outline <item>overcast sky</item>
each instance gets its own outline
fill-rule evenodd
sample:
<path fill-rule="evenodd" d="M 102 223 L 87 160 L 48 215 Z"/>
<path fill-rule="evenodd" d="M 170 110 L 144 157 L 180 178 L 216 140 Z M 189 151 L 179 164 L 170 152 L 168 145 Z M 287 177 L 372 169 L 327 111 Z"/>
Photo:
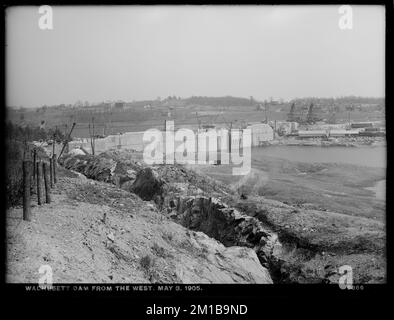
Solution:
<path fill-rule="evenodd" d="M 384 78 L 385 14 L 383 6 L 353 6 L 353 30 L 341 30 L 338 25 L 340 14 L 337 6 L 213 6 L 93 7 L 65 7 L 53 6 L 53 30 L 40 30 L 38 26 L 39 15 L 37 7 L 15 7 L 7 9 L 6 24 L 6 89 L 7 105 L 30 107 L 65 103 L 72 104 L 79 100 L 94 102 L 120 99 L 126 101 L 161 98 L 171 95 L 186 97 L 194 95 L 211 96 L 227 95 L 248 97 L 253 96 L 258 99 L 316 96 L 328 97 L 345 95 L 384 96 Z"/>

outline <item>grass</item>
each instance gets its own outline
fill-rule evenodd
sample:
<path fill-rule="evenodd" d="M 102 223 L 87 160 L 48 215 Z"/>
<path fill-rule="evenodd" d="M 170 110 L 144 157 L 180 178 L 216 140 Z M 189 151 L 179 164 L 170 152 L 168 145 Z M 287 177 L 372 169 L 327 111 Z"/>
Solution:
<path fill-rule="evenodd" d="M 363 167 L 345 164 L 333 164 L 325 163 L 313 164 L 303 163 L 259 155 L 259 159 L 252 159 L 252 172 L 247 176 L 233 176 L 231 172 L 232 168 L 228 166 L 195 166 L 195 170 L 233 187 L 239 194 L 243 193 L 248 196 L 257 195 L 276 200 L 292 205 L 299 206 L 304 204 L 318 210 L 325 210 L 374 219 L 381 221 L 385 221 L 385 201 L 376 198 L 373 192 L 363 188 L 373 186 L 376 182 L 385 178 L 385 170 L 381 168 Z"/>
<path fill-rule="evenodd" d="M 278 233 L 279 239 L 284 247 L 285 255 L 279 265 L 275 265 L 275 281 L 303 283 L 319 282 L 325 279 L 336 282 L 325 273 L 325 266 L 330 263 L 336 271 L 342 265 L 351 265 L 354 271 L 354 280 L 363 283 L 385 281 L 385 246 L 386 242 L 385 221 L 386 208 L 385 201 L 377 199 L 372 192 L 363 188 L 373 185 L 377 181 L 385 178 L 385 169 L 362 167 L 344 164 L 329 164 L 325 163 L 311 164 L 279 159 L 261 155 L 257 161 L 252 161 L 252 170 L 250 176 L 238 177 L 231 175 L 231 166 L 195 166 L 195 170 L 218 180 L 249 196 L 244 200 L 239 198 L 227 199 L 228 204 L 236 207 L 246 213 L 257 218 Z M 287 207 L 267 199 L 274 199 L 288 204 L 294 207 Z"/>

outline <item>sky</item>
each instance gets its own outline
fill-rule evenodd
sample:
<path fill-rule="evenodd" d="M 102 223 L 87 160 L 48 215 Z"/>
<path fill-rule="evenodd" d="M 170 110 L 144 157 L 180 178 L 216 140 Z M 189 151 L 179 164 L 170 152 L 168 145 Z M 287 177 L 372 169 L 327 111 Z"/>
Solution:
<path fill-rule="evenodd" d="M 342 30 L 337 23 L 342 15 L 337 5 L 323 6 L 98 6 L 53 6 L 53 30 L 40 30 L 38 21 L 41 16 L 36 6 L 9 7 L 6 12 L 6 102 L 8 106 L 38 107 L 43 105 L 72 104 L 79 100 L 93 102 L 109 100 L 120 100 L 127 101 L 162 98 L 169 96 L 232 96 L 251 97 L 261 100 L 272 98 L 286 100 L 298 97 L 335 97 L 349 95 L 383 97 L 385 89 L 385 10 L 383 6 L 352 6 L 353 24 L 352 29 Z"/>

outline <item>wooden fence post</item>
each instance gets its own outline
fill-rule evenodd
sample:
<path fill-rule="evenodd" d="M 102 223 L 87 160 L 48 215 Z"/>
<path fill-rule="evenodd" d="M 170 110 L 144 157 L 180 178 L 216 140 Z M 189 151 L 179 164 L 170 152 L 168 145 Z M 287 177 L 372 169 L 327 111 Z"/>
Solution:
<path fill-rule="evenodd" d="M 57 172 L 56 174 L 57 166 L 57 158 L 56 154 L 53 154 L 53 177 L 55 185 L 57 182 Z"/>
<path fill-rule="evenodd" d="M 45 162 L 43 162 L 43 173 L 44 181 L 45 191 L 45 195 L 46 203 L 51 203 L 50 188 L 49 183 L 50 185 L 48 174 L 48 164 Z"/>
<path fill-rule="evenodd" d="M 30 197 L 31 177 L 31 165 L 32 165 L 31 161 L 23 161 L 23 186 L 24 190 L 23 197 L 23 220 L 30 221 L 31 219 L 31 208 Z"/>
<path fill-rule="evenodd" d="M 36 167 L 37 153 L 35 148 L 33 151 L 33 179 L 35 179 L 36 171 Z"/>
<path fill-rule="evenodd" d="M 50 183 L 50 187 L 53 188 L 53 159 L 52 156 L 49 160 L 49 169 Z"/>
<path fill-rule="evenodd" d="M 56 125 L 56 130 L 54 134 L 53 133 L 53 138 L 52 151 L 52 155 L 55 154 L 55 143 L 56 137 L 57 127 Z"/>
<path fill-rule="evenodd" d="M 40 205 L 42 204 L 41 195 L 41 182 L 42 170 L 42 166 L 41 161 L 39 161 L 37 162 L 36 171 L 37 189 L 37 199 L 38 205 Z"/>

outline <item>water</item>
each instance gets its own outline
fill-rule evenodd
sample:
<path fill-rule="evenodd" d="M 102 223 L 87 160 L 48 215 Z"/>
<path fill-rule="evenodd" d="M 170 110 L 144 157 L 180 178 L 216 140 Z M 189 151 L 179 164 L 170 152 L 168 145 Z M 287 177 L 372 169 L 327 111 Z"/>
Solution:
<path fill-rule="evenodd" d="M 372 187 L 368 187 L 364 189 L 366 189 L 374 192 L 376 198 L 381 200 L 385 200 L 386 194 L 386 180 L 380 180 Z"/>
<path fill-rule="evenodd" d="M 380 168 L 386 168 L 386 147 L 325 147 L 303 146 L 269 146 L 252 149 L 252 158 L 258 159 L 259 154 L 288 160 L 311 163 L 340 163 Z"/>

